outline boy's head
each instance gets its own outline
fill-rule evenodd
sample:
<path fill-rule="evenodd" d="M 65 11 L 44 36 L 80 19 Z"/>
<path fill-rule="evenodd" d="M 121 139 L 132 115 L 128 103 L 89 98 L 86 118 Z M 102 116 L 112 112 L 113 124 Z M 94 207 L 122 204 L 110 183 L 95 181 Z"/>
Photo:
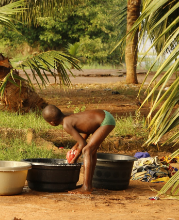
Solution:
<path fill-rule="evenodd" d="M 43 118 L 49 123 L 54 126 L 55 126 L 59 125 L 62 119 L 63 115 L 63 114 L 60 110 L 60 109 L 53 105 L 48 105 L 43 109 L 42 114 Z"/>

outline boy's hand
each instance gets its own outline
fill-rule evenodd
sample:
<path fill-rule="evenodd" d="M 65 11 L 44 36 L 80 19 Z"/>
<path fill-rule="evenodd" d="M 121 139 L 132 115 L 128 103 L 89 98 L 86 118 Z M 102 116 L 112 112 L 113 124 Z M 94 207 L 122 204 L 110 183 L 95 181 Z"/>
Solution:
<path fill-rule="evenodd" d="M 77 143 L 73 146 L 71 150 L 75 151 L 75 155 L 71 156 L 73 155 L 69 156 L 71 157 L 71 160 L 66 159 L 68 160 L 68 163 L 73 164 L 71 163 L 76 163 L 78 159 L 82 153 L 82 150 L 87 144 L 86 140 L 89 135 L 88 134 L 84 134 L 80 135 L 81 134 L 74 132 L 78 135 L 77 136 L 79 135 L 80 139 L 79 140 L 81 141 L 77 141 Z"/>
<path fill-rule="evenodd" d="M 76 163 L 78 159 L 82 153 L 82 149 L 81 151 L 78 147 L 75 151 L 75 155 L 71 161 L 70 164 L 75 163 Z"/>
<path fill-rule="evenodd" d="M 75 150 L 71 149 L 71 150 L 67 152 L 66 158 L 68 162 L 68 163 L 72 163 L 71 162 L 77 153 L 77 150 Z"/>

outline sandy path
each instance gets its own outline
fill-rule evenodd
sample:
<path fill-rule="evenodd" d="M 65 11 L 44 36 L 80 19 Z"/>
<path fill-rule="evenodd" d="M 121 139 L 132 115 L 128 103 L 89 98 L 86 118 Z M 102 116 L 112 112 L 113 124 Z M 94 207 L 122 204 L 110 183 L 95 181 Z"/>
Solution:
<path fill-rule="evenodd" d="M 120 70 L 116 69 L 106 69 L 108 70 L 99 69 L 93 70 L 95 69 L 89 69 L 81 71 L 76 70 L 72 70 L 73 73 L 75 77 L 74 77 L 69 73 L 68 72 L 72 84 L 80 83 L 84 83 L 91 84 L 96 83 L 100 84 L 105 83 L 115 83 L 119 81 L 124 82 L 125 82 L 126 78 L 126 74 L 125 71 Z M 140 83 L 142 83 L 145 77 L 145 71 L 139 71 L 137 75 L 138 81 Z M 36 81 L 37 80 L 33 79 L 32 74 L 30 70 L 27 70 L 27 72 L 32 81 L 32 83 L 36 83 Z M 48 74 L 49 80 L 51 84 L 55 83 L 55 79 Z M 151 73 L 150 74 L 147 79 L 146 83 L 150 82 L 150 81 L 154 75 L 155 74 Z M 20 75 L 25 78 L 27 78 L 26 77 L 22 71 L 20 71 Z M 175 77 L 174 75 L 169 82 L 170 84 Z M 59 82 L 58 78 L 57 77 L 57 82 Z M 39 79 L 38 76 L 37 79 Z"/>

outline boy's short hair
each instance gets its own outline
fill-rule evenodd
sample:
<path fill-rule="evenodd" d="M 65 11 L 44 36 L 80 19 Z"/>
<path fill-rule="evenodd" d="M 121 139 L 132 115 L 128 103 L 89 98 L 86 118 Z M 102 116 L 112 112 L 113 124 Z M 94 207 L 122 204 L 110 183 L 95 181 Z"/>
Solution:
<path fill-rule="evenodd" d="M 49 122 L 59 120 L 60 117 L 61 119 L 62 114 L 61 110 L 54 105 L 48 105 L 43 109 L 42 114 L 43 118 L 47 121 Z"/>

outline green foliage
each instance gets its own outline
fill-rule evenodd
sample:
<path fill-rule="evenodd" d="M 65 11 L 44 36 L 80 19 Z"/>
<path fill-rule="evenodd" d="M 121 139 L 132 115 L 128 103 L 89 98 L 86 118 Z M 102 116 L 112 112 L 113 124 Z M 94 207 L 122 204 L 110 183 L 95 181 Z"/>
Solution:
<path fill-rule="evenodd" d="M 178 28 L 178 24 L 177 24 L 179 19 L 178 17 L 179 11 L 178 6 L 178 2 L 177 0 L 173 0 L 173 1 L 164 1 L 154 7 L 157 7 L 155 11 L 151 14 L 149 18 L 147 18 L 146 28 L 150 39 L 153 43 L 156 39 L 157 40 L 154 46 L 158 54 L 160 53 L 164 46 L 166 42 L 166 39 Z M 176 46 L 178 44 L 179 40 L 178 38 L 175 38 L 171 43 L 166 49 L 165 53 L 168 52 L 172 51 Z M 160 40 L 158 40 L 158 36 L 160 36 Z"/>
<path fill-rule="evenodd" d="M 179 138 L 179 132 L 177 128 L 179 124 L 179 109 L 178 111 L 179 95 L 178 89 L 179 83 L 179 79 L 177 73 L 179 66 L 179 46 L 178 44 L 179 40 L 178 35 L 179 37 L 179 19 L 178 15 L 179 9 L 179 4 L 178 0 L 172 0 L 174 1 L 166 0 L 157 1 L 149 0 L 143 0 L 143 9 L 139 17 L 136 21 L 128 34 L 134 36 L 135 32 L 139 29 L 141 30 L 140 36 L 141 40 L 147 34 L 153 41 L 152 45 L 148 50 L 145 55 L 149 52 L 152 47 L 155 47 L 158 53 L 158 55 L 156 59 L 149 69 L 149 70 L 146 76 L 147 77 L 150 71 L 160 58 L 169 50 L 170 54 L 158 69 L 156 73 L 152 79 L 148 87 L 148 94 L 141 107 L 151 98 L 153 102 L 149 113 L 147 117 L 149 123 L 148 127 L 150 132 L 146 144 L 157 144 L 164 134 L 174 129 L 176 130 L 173 136 L 167 141 L 172 142 L 178 142 Z M 162 188 L 157 195 L 166 195 L 167 191 L 170 190 L 169 198 L 173 198 L 178 199 L 179 185 L 179 172 L 178 170 Z M 176 75 L 176 80 L 169 86 L 168 90 L 165 90 L 166 85 L 174 74 Z M 160 80 L 154 85 L 150 91 L 151 86 L 160 75 L 162 76 Z M 155 99 L 153 99 L 153 95 L 158 89 L 159 91 Z M 117 44 L 119 45 L 125 40 L 126 40 L 127 35 Z M 163 74 L 163 71 L 166 69 L 168 70 Z M 178 154 L 178 150 L 174 154 Z"/>
<path fill-rule="evenodd" d="M 77 107 L 75 108 L 74 113 L 77 113 L 85 111 L 86 107 L 87 106 L 82 106 L 81 108 Z"/>
<path fill-rule="evenodd" d="M 17 14 L 23 11 L 24 1 L 22 0 L 18 0 L 20 1 L 17 1 L 7 5 L 3 4 L 2 3 L 2 6 L 0 2 L 0 25 L 2 25 L 10 28 L 15 31 L 16 31 L 14 24 L 13 25 L 12 20 L 16 20 L 11 17 L 15 14 Z"/>
<path fill-rule="evenodd" d="M 72 75 L 73 75 L 71 71 L 70 70 L 69 64 L 70 64 L 75 68 L 79 70 L 81 70 L 81 68 L 76 64 L 77 60 L 71 56 L 66 54 L 59 51 L 49 51 L 41 53 L 40 53 L 28 58 L 16 67 L 22 69 L 28 78 L 28 80 L 31 84 L 33 87 L 33 85 L 25 69 L 25 68 L 29 68 L 32 72 L 34 78 L 39 86 L 40 87 L 41 87 L 39 81 L 41 80 L 41 84 L 45 86 L 48 81 L 49 83 L 49 77 L 48 79 L 47 72 L 48 72 L 56 79 L 57 75 L 59 77 L 60 83 L 63 83 L 63 85 L 70 86 L 71 82 L 67 73 L 67 68 Z M 36 78 L 36 74 L 39 76 L 40 80 Z M 57 73 L 55 71 L 56 69 Z"/>
<path fill-rule="evenodd" d="M 26 129 L 31 128 L 35 129 L 36 132 L 38 132 L 41 130 L 58 129 L 61 127 L 59 126 L 57 127 L 49 125 L 42 117 L 42 116 L 37 113 L 33 113 L 23 114 L 13 113 L 4 111 L 0 111 L 1 124 L 1 128 L 7 128 L 22 129 Z"/>
<path fill-rule="evenodd" d="M 30 24 L 36 24 L 36 18 L 39 17 L 44 17 L 55 16 L 57 11 L 57 8 L 62 8 L 68 6 L 69 11 L 72 8 L 77 6 L 77 5 L 82 3 L 86 1 L 87 0 L 45 0 L 41 1 L 35 0 L 22 0 L 22 2 L 24 2 L 26 10 L 20 15 L 16 14 L 16 16 L 15 17 L 23 22 L 23 23 L 26 22 Z M 11 4 L 17 1 L 18 0 L 1 0 L 0 3 L 0 7 Z M 19 5 L 22 6 L 22 5 L 23 4 Z"/>
<path fill-rule="evenodd" d="M 16 51 L 16 55 L 18 53 L 24 54 L 24 51 L 26 46 L 27 45 L 33 49 L 34 48 L 38 48 L 39 46 L 39 33 L 42 29 L 41 27 L 37 27 L 33 26 L 30 27 L 27 25 L 19 23 L 18 22 L 15 26 L 17 31 L 13 31 L 7 27 L 2 27 L 2 28 L 0 32 L 2 38 L 2 42 L 4 42 L 4 46 L 6 49 L 7 50 L 11 51 Z M 12 56 L 12 52 L 11 52 L 10 56 Z M 23 45 L 24 43 L 25 45 Z M 29 52 L 31 52 L 30 50 Z"/>
<path fill-rule="evenodd" d="M 68 43 L 67 49 L 68 53 L 74 57 L 78 58 L 77 57 L 77 55 L 79 47 L 81 46 L 79 42 L 77 42 L 73 44 Z"/>
<path fill-rule="evenodd" d="M 35 74 L 37 74 L 41 81 L 42 85 L 45 85 L 47 81 L 49 82 L 48 76 L 45 71 L 47 71 L 56 79 L 56 75 L 58 75 L 61 84 L 69 86 L 71 82 L 68 75 L 66 70 L 68 69 L 72 75 L 73 75 L 69 68 L 69 64 L 75 68 L 81 70 L 77 63 L 77 60 L 71 56 L 63 53 L 59 51 L 50 51 L 39 54 L 36 53 L 33 57 L 29 57 L 16 67 L 23 70 L 27 77 L 27 81 L 32 85 L 31 81 L 25 69 L 29 67 L 32 72 L 33 76 L 40 87 L 40 83 Z M 2 5 L 0 3 L 0 13 L 5 15 L 3 16 L 0 15 L 0 23 L 1 21 L 4 27 L 8 26 L 12 28 L 12 30 L 15 29 L 12 23 L 7 16 L 10 14 L 15 14 L 20 11 L 24 9 L 23 6 L 24 6 L 23 1 L 18 1 L 18 5 L 8 1 L 4 1 Z M 32 12 L 31 16 L 34 12 L 34 4 L 39 6 L 35 11 L 35 15 L 39 14 L 40 9 L 44 10 L 49 4 L 38 4 L 38 1 L 32 2 L 34 1 L 26 1 L 25 3 L 27 7 L 27 11 L 20 15 L 26 16 L 30 11 Z M 7 75 L 5 77 L 0 83 L 0 92 L 3 96 L 4 89 L 8 81 L 15 84 L 15 81 L 10 79 L 11 77 L 13 78 L 18 77 L 18 80 L 25 80 L 13 73 L 12 69 L 11 72 Z M 52 3 L 57 3 L 60 1 L 52 1 L 49 6 L 56 6 Z M 65 2 L 64 1 L 60 3 L 61 8 Z M 4 4 L 8 4 L 5 7 Z M 4 25 L 3 21 L 6 21 Z M 68 4 L 70 5 L 70 1 Z M 18 17 L 19 13 L 17 16 Z"/>
<path fill-rule="evenodd" d="M 34 143 L 30 144 L 25 143 L 23 140 L 17 139 L 11 139 L 7 142 L 2 140 L 0 142 L 0 160 L 10 160 L 19 161 L 23 159 L 30 158 L 54 158 L 55 156 L 52 150 L 50 150 L 43 148 L 38 148 Z"/>
<path fill-rule="evenodd" d="M 124 136 L 129 135 L 139 137 L 144 137 L 142 138 L 147 139 L 147 137 L 148 133 L 145 125 L 145 121 L 144 119 L 140 117 L 139 118 L 137 114 L 135 116 L 121 117 L 116 117 L 116 125 L 114 131 L 115 135 L 118 136 Z"/>
<path fill-rule="evenodd" d="M 33 48 L 37 48 L 41 51 L 52 50 L 60 50 L 66 48 L 69 44 L 73 45 L 76 43 L 80 44 L 77 56 L 79 57 L 83 57 L 83 63 L 93 63 L 94 61 L 100 64 L 109 63 L 113 65 L 119 65 L 122 52 L 121 48 L 117 50 L 112 54 L 108 53 L 115 44 L 116 40 L 120 38 L 125 31 L 125 27 L 122 29 L 118 29 L 117 25 L 117 18 L 115 15 L 126 2 L 126 0 L 120 1 L 115 0 L 103 1 L 97 0 L 99 1 L 87 1 L 75 7 L 70 9 L 66 7 L 56 7 L 56 12 L 55 16 L 37 17 L 37 25 L 31 24 L 32 25 L 19 23 L 15 25 L 18 31 L 22 33 L 22 35 L 10 31 L 4 27 L 1 33 L 3 39 L 6 43 L 6 47 L 17 49 L 14 45 L 26 43 Z"/>
<path fill-rule="evenodd" d="M 92 63 L 104 64 L 119 65 L 121 60 L 120 57 L 121 55 L 120 50 L 116 50 L 114 54 L 110 55 L 109 54 L 110 48 L 111 50 L 110 46 L 108 42 L 103 43 L 101 38 L 96 38 L 94 39 L 87 35 L 85 36 L 80 38 L 81 47 L 80 47 L 78 51 L 78 55 L 85 58 L 87 64 L 94 64 Z"/>

